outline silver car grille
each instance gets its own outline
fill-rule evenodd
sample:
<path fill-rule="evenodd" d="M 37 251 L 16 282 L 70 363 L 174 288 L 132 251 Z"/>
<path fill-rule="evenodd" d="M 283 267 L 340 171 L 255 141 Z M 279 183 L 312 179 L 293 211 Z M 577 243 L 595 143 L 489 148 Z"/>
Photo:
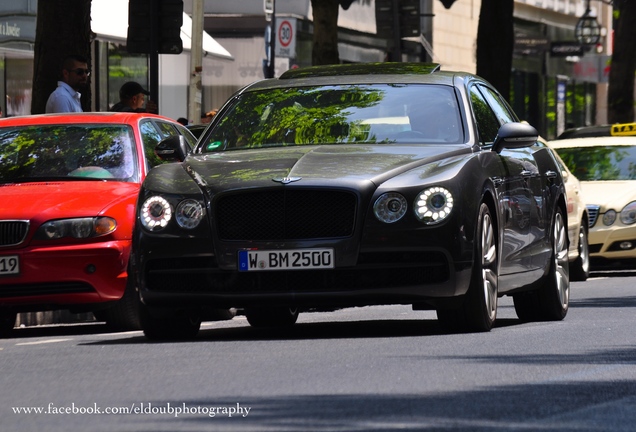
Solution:
<path fill-rule="evenodd" d="M 600 209 L 600 205 L 587 205 L 588 214 L 589 218 L 589 224 L 588 224 L 590 228 L 594 226 L 598 217 Z"/>

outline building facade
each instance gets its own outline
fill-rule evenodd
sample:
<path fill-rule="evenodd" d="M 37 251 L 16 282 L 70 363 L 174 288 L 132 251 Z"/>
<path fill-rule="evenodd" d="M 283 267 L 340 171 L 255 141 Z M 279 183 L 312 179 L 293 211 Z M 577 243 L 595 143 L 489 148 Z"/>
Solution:
<path fill-rule="evenodd" d="M 147 54 L 129 54 L 126 48 L 128 22 L 128 0 L 91 0 L 91 29 L 95 36 L 91 46 L 92 73 L 90 77 L 93 111 L 106 111 L 119 101 L 119 89 L 125 81 L 137 81 L 147 89 L 149 85 L 149 63 Z M 37 0 L 14 0 L 0 2 L 0 107 L 4 116 L 27 115 L 31 113 L 31 100 L 37 5 Z M 184 13 L 181 37 L 183 44 L 183 52 L 177 55 L 159 54 L 159 72 L 158 105 L 160 114 L 173 118 L 186 117 L 188 112 L 188 88 L 190 80 L 191 18 Z M 215 58 L 215 65 L 234 61 L 232 54 L 206 33 L 203 38 L 204 65 L 210 66 L 211 59 Z"/>
<path fill-rule="evenodd" d="M 612 7 L 604 0 L 515 0 L 514 15 L 515 41 L 510 102 L 521 117 L 536 126 L 545 138 L 554 138 L 565 128 L 606 122 L 606 103 L 608 68 L 611 49 Z M 446 70 L 476 71 L 476 40 L 481 0 L 456 0 L 449 9 L 439 0 L 355 0 L 347 10 L 339 9 L 339 54 L 341 62 L 436 61 Z M 273 40 L 274 72 L 276 77 L 289 68 L 311 65 L 313 18 L 310 0 L 269 0 L 275 6 L 273 39 L 267 30 L 271 22 L 262 1 L 240 0 L 221 2 L 206 0 L 204 4 L 204 52 L 201 95 L 201 112 L 219 108 L 238 88 L 265 77 L 263 61 L 267 59 L 268 41 Z M 104 111 L 117 102 L 118 87 L 129 79 L 148 86 L 149 72 L 147 55 L 129 54 L 126 49 L 127 0 L 92 0 L 93 53 L 92 98 L 95 111 Z M 4 115 L 21 115 L 30 113 L 37 0 L 17 0 L 0 4 L 0 105 Z M 184 0 L 185 19 L 182 29 L 184 52 L 178 55 L 159 55 L 159 108 L 161 114 L 175 118 L 187 115 L 190 72 L 189 16 L 192 12 L 192 0 Z M 567 48 L 576 45 L 575 27 L 589 5 L 591 15 L 599 22 L 602 36 L 598 44 L 583 52 L 567 52 Z M 396 12 L 392 8 L 394 4 L 400 5 Z"/>
<path fill-rule="evenodd" d="M 521 117 L 537 127 L 543 137 L 554 138 L 566 127 L 606 123 L 606 104 L 608 69 L 611 52 L 612 6 L 605 0 L 515 0 L 514 13 L 515 47 L 511 83 L 510 102 Z M 407 61 L 435 61 L 447 70 L 476 71 L 476 46 L 481 0 L 457 0 L 447 9 L 440 0 L 400 0 L 399 21 L 401 28 L 397 40 L 391 0 L 356 0 L 348 10 L 339 10 L 339 52 L 341 62 L 361 62 L 394 60 Z M 264 78 L 262 63 L 266 55 L 268 23 L 262 2 L 236 0 L 237 2 L 204 2 L 205 30 L 234 54 L 234 64 L 216 65 L 213 71 L 204 71 L 205 105 L 217 106 L 239 88 L 255 80 Z M 283 38 L 283 43 L 293 48 L 282 51 L 278 46 L 275 58 L 276 77 L 289 68 L 311 65 L 313 21 L 310 0 L 276 0 L 276 41 L 281 41 L 279 33 L 291 36 L 289 41 Z M 579 19 L 585 14 L 589 3 L 591 16 L 597 19 L 601 32 L 601 40 L 587 50 L 568 53 L 557 49 L 578 46 L 575 31 Z M 186 11 L 191 10 L 192 0 L 184 0 Z"/>

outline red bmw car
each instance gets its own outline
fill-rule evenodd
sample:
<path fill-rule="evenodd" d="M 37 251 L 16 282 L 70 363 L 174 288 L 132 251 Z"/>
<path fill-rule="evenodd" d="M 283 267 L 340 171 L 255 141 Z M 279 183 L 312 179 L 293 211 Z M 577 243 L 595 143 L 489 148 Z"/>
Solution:
<path fill-rule="evenodd" d="M 84 113 L 28 116 L 0 119 L 0 333 L 6 334 L 14 327 L 17 312 L 66 309 L 72 312 L 93 311 L 96 317 L 117 329 L 139 328 L 134 286 L 126 283 L 136 202 L 141 183 L 152 166 L 162 163 L 153 150 L 162 139 L 172 136 L 184 136 L 180 141 L 187 147 L 194 146 L 196 139 L 186 128 L 172 119 L 150 114 L 114 113 Z"/>

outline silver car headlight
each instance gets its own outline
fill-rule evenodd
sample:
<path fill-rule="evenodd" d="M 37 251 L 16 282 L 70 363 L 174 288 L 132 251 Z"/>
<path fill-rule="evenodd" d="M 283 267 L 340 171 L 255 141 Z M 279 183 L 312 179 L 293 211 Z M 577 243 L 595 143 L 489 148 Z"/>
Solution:
<path fill-rule="evenodd" d="M 173 211 L 169 202 L 161 196 L 151 196 L 142 203 L 140 214 L 141 225 L 150 230 L 159 230 L 165 228 L 170 220 L 172 219 Z"/>
<path fill-rule="evenodd" d="M 440 223 L 449 216 L 453 208 L 454 202 L 452 194 L 446 189 L 442 187 L 431 187 L 420 192 L 416 198 L 414 208 L 416 217 L 421 221 L 429 225 Z"/>
<path fill-rule="evenodd" d="M 622 210 L 620 214 L 620 218 L 622 223 L 626 225 L 630 225 L 636 223 L 636 201 L 633 201 L 625 206 Z"/>
<path fill-rule="evenodd" d="M 91 238 L 106 235 L 115 231 L 117 224 L 115 219 L 108 217 L 88 217 L 84 218 L 78 218 L 64 219 L 48 221 L 41 225 L 34 237 L 40 240 L 53 240 L 68 237 L 79 239 Z"/>
<path fill-rule="evenodd" d="M 617 217 L 616 211 L 612 210 L 608 210 L 603 216 L 602 220 L 604 225 L 609 226 L 613 225 L 616 220 L 616 215 Z"/>
<path fill-rule="evenodd" d="M 390 192 L 382 195 L 375 201 L 373 208 L 376 218 L 383 223 L 393 223 L 398 221 L 406 214 L 407 208 L 407 200 L 399 193 Z"/>
<path fill-rule="evenodd" d="M 202 203 L 193 199 L 187 199 L 180 202 L 177 206 L 175 213 L 176 220 L 179 226 L 186 229 L 193 229 L 197 227 L 202 220 L 205 214 L 205 210 Z"/>

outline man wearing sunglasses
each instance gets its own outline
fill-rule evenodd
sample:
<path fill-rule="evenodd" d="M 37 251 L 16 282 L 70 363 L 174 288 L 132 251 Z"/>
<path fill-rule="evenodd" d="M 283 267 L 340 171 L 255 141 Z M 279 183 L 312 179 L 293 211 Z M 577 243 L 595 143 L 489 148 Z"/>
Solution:
<path fill-rule="evenodd" d="M 80 91 L 87 86 L 90 73 L 85 57 L 73 55 L 66 58 L 63 63 L 61 81 L 58 81 L 56 90 L 52 92 L 47 101 L 45 111 L 47 113 L 82 112 L 81 101 L 80 102 L 81 95 Z"/>

